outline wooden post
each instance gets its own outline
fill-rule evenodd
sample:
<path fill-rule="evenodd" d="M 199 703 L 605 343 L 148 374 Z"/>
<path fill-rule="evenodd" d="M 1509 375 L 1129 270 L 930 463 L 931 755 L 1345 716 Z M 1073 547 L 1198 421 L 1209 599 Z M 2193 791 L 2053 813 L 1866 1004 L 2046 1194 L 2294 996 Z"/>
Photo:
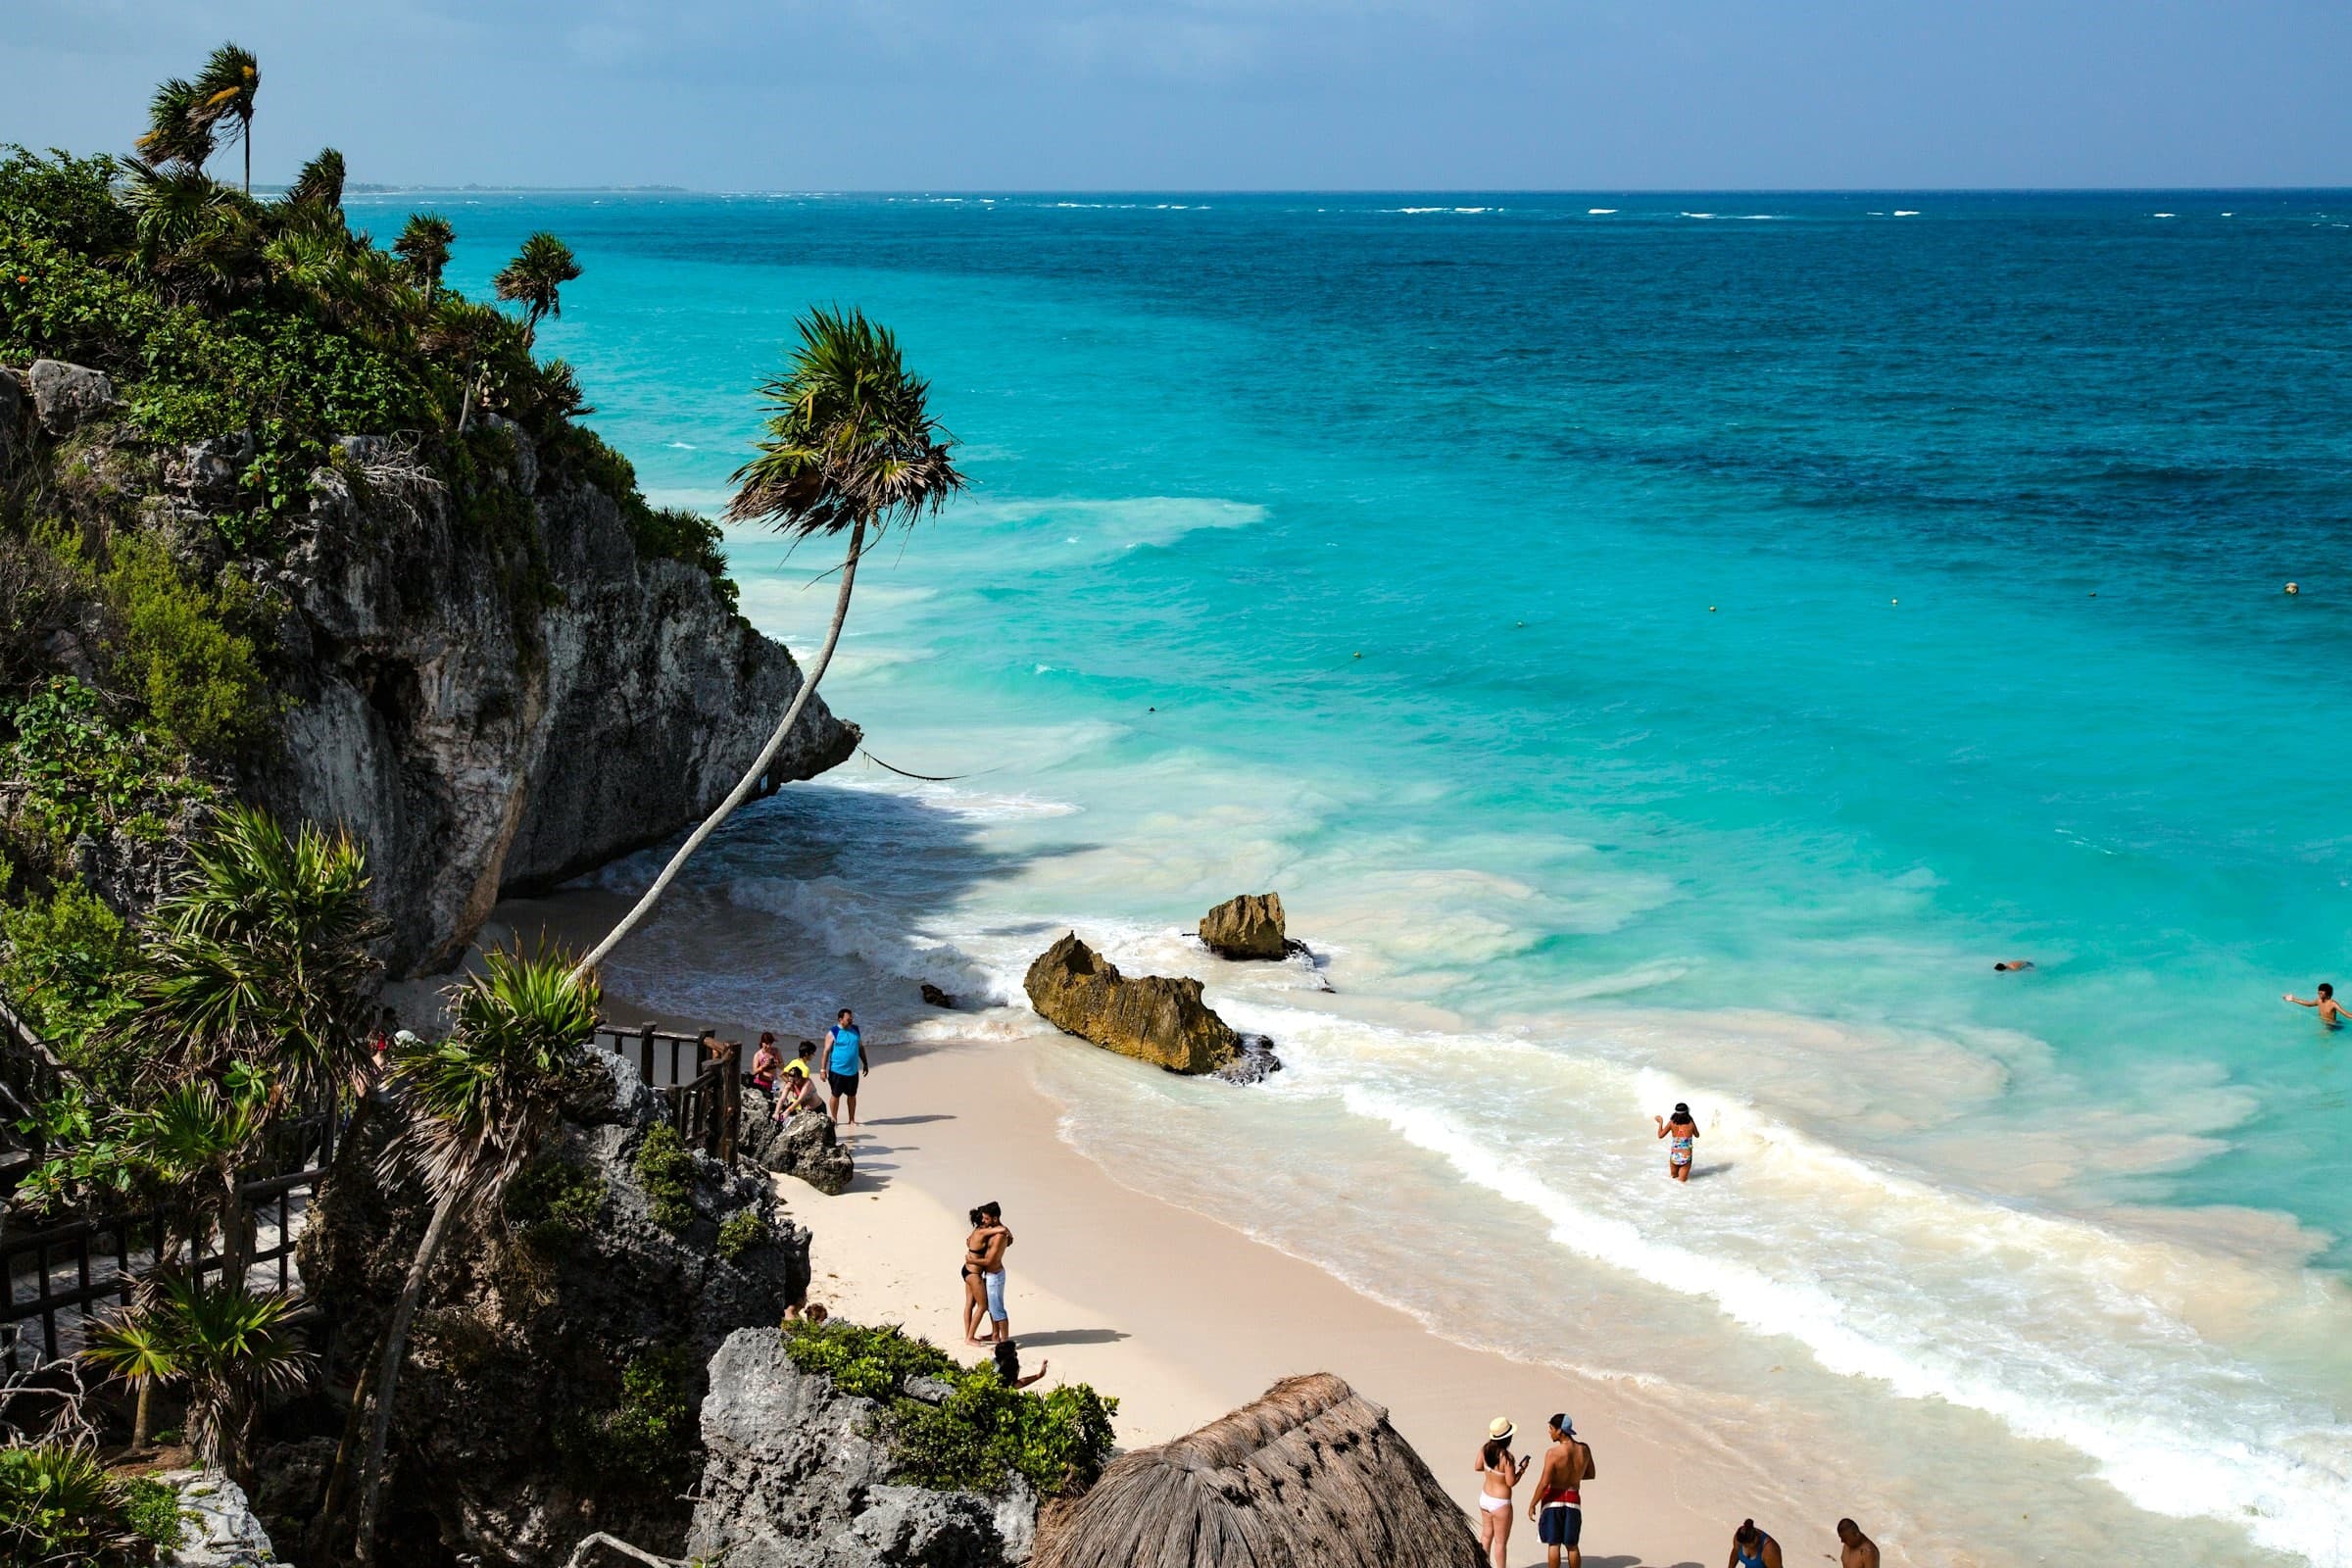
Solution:
<path fill-rule="evenodd" d="M 649 1022 L 644 1025 L 641 1035 L 641 1081 L 650 1086 L 654 1084 L 654 1046 L 656 1027 L 654 1023 Z"/>
<path fill-rule="evenodd" d="M 730 1043 L 726 1058 L 726 1074 L 720 1098 L 721 1124 L 718 1156 L 722 1163 L 731 1166 L 735 1159 L 738 1138 L 738 1126 L 741 1110 L 742 1044 L 738 1041 Z"/>

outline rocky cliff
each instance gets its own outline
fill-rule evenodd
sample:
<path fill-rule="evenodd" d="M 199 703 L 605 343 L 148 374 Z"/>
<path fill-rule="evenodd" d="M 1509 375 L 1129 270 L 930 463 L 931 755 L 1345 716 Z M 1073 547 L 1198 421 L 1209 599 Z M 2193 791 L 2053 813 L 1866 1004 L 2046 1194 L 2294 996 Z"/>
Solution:
<path fill-rule="evenodd" d="M 614 496 L 540 454 L 518 426 L 500 423 L 511 458 L 480 482 L 509 490 L 506 532 L 471 524 L 486 509 L 461 507 L 438 476 L 381 437 L 346 441 L 350 461 L 312 475 L 312 505 L 277 579 L 293 608 L 280 633 L 292 679 L 282 748 L 253 778 L 255 793 L 285 813 L 349 824 L 368 845 L 380 902 L 395 930 L 388 958 L 395 973 L 441 967 L 456 956 L 500 895 L 543 888 L 671 834 L 708 812 L 742 774 L 802 682 L 794 658 L 734 614 L 705 572 L 687 562 L 640 556 Z M 766 787 L 812 776 L 848 758 L 859 735 L 813 700 L 772 768 Z"/>

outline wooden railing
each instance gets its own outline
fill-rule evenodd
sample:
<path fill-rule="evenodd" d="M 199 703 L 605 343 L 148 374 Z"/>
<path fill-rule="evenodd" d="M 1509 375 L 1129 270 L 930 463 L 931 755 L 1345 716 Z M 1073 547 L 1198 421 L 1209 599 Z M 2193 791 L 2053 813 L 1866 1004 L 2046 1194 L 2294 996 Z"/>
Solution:
<path fill-rule="evenodd" d="M 740 1043 L 722 1043 L 716 1055 L 706 1055 L 698 1038 L 664 1031 L 650 1023 L 633 1030 L 609 1025 L 599 1026 L 591 1044 L 636 1064 L 642 1081 L 663 1099 L 669 1122 L 684 1142 L 722 1161 L 732 1163 L 736 1150 L 743 1067 Z"/>
<path fill-rule="evenodd" d="M 24 1175 L 48 1157 L 44 1139 L 37 1129 L 20 1133 L 20 1123 L 32 1123 L 36 1107 L 59 1095 L 72 1072 L 4 999 L 0 999 L 0 1200 L 4 1200 Z"/>

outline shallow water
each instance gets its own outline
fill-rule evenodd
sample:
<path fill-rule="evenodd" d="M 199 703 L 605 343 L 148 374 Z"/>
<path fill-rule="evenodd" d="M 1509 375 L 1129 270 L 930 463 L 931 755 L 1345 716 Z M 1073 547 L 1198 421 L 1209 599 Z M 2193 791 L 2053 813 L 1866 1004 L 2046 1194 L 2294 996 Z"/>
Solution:
<path fill-rule="evenodd" d="M 869 561 L 828 696 L 891 764 L 964 780 L 918 786 L 860 761 L 751 812 L 618 968 L 665 1005 L 817 1016 L 844 986 L 888 999 L 914 978 L 1011 1003 L 1027 958 L 1071 924 L 1126 965 L 1201 973 L 1229 1019 L 1275 1035 L 1291 1069 L 1263 1096 L 1167 1080 L 1077 1050 L 1045 1058 L 1074 1140 L 1126 1178 L 1225 1213 L 1237 1187 L 1260 1196 L 1266 1234 L 1463 1339 L 1661 1389 L 1758 1469 L 1757 1518 L 1790 1465 L 1840 1474 L 1916 1562 L 2352 1560 L 2350 1046 L 2286 1005 L 2347 953 L 2346 792 L 2333 698 L 2352 662 L 2352 195 L 1655 197 L 446 200 L 471 285 L 531 226 L 560 229 L 588 268 L 542 343 L 576 362 L 606 430 L 662 499 L 714 505 L 758 419 L 748 392 L 808 302 L 854 301 L 896 326 L 967 452 L 973 497 Z M 747 613 L 807 651 L 830 607 L 829 561 L 747 532 L 731 542 Z M 1224 966 L 1182 935 L 1210 902 L 1275 886 L 1324 968 Z M 1649 1118 L 1684 1098 L 1700 1112 L 1700 1181 L 1669 1188 Z"/>

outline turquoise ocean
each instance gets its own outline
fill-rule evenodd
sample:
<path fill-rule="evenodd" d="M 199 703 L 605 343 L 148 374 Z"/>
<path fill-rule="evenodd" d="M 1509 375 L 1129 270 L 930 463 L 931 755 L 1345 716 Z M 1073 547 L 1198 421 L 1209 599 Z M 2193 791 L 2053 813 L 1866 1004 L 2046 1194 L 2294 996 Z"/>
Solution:
<path fill-rule="evenodd" d="M 891 1029 L 925 1030 L 914 980 L 996 1005 L 957 1024 L 1018 1033 L 1025 961 L 1072 926 L 1129 968 L 1199 973 L 1229 1020 L 1272 1034 L 1290 1068 L 1263 1094 L 1173 1080 L 1081 1049 L 1039 1048 L 1066 1137 L 1118 1176 L 1243 1226 L 1459 1338 L 1650 1393 L 1756 1480 L 1725 1518 L 1769 1514 L 1789 1475 L 1827 1476 L 1910 1562 L 2352 1563 L 2352 1042 L 2279 1000 L 2352 968 L 2352 193 L 1437 196 L 545 196 L 455 192 L 354 198 L 355 220 L 388 233 L 411 206 L 450 215 L 469 290 L 533 227 L 561 232 L 586 268 L 546 329 L 657 501 L 719 508 L 797 312 L 854 303 L 896 328 L 964 450 L 970 497 L 868 559 L 827 698 L 907 780 L 863 759 L 747 812 L 615 968 L 614 985 L 666 1006 L 811 1029 L 837 996 L 866 1003 Z M 808 655 L 830 608 L 832 556 L 742 530 L 729 540 L 746 614 Z M 1316 962 L 1227 966 L 1187 935 L 1209 903 L 1274 887 Z M 1700 1114 L 1700 1180 L 1670 1188 L 1650 1118 L 1684 1099 Z M 1248 1303 L 1203 1303 L 1204 1332 L 1239 1332 Z"/>

